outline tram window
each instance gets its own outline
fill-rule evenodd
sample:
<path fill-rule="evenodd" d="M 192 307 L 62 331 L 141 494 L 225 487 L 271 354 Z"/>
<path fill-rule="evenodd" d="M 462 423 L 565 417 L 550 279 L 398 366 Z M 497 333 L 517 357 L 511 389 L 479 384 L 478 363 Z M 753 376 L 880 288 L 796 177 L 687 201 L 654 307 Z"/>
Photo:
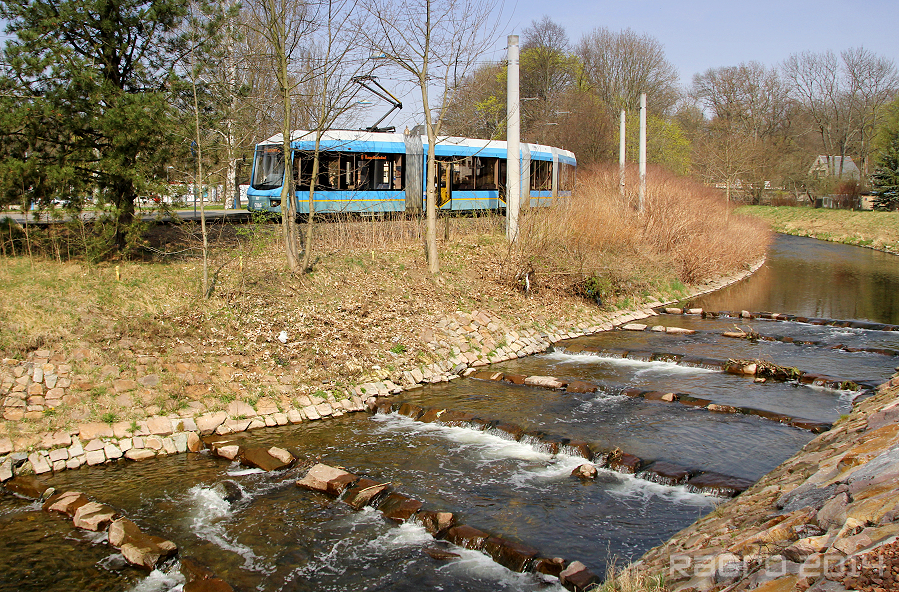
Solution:
<path fill-rule="evenodd" d="M 404 177 L 403 173 L 404 167 L 404 155 L 395 155 L 393 158 L 393 168 L 391 184 L 391 188 L 394 190 L 400 190 L 404 189 Z"/>
<path fill-rule="evenodd" d="M 559 176 L 559 189 L 562 191 L 570 191 L 573 189 L 574 181 L 574 166 L 567 163 L 560 163 Z"/>
<path fill-rule="evenodd" d="M 272 146 L 257 147 L 255 157 L 254 174 L 252 187 L 256 189 L 273 189 L 281 186 L 283 182 L 284 170 L 284 165 L 283 152 L 280 147 Z"/>
<path fill-rule="evenodd" d="M 531 189 L 541 191 L 552 190 L 552 161 L 532 160 L 530 173 Z"/>
<path fill-rule="evenodd" d="M 495 190 L 504 183 L 504 176 L 500 177 L 500 169 L 499 165 L 500 159 L 495 158 L 475 157 L 475 190 Z"/>
<path fill-rule="evenodd" d="M 339 176 L 339 167 L 340 157 L 339 153 L 320 152 L 318 174 L 315 185 L 317 190 L 332 190 L 338 188 Z M 295 151 L 293 176 L 298 191 L 309 191 L 314 163 L 314 152 L 302 151 Z"/>
<path fill-rule="evenodd" d="M 402 190 L 404 186 L 403 172 L 404 155 L 386 154 L 321 152 L 319 156 L 319 171 L 316 188 L 322 190 L 364 191 L 377 190 Z M 294 178 L 298 190 L 308 190 L 314 161 L 314 153 L 297 151 L 295 159 Z"/>
<path fill-rule="evenodd" d="M 453 189 L 464 190 L 475 190 L 474 173 L 474 157 L 466 157 L 455 161 L 453 171 L 454 175 L 453 184 Z"/>
<path fill-rule="evenodd" d="M 389 189 L 390 175 L 390 167 L 386 155 L 374 154 L 362 154 L 361 157 L 365 174 L 363 185 L 360 189 L 375 190 L 382 190 Z"/>

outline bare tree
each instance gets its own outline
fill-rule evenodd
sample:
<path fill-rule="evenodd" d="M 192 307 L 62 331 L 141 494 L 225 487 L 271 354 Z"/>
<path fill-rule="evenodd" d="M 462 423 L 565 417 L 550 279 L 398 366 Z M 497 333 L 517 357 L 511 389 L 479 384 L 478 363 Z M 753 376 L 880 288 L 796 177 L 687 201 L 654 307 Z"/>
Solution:
<path fill-rule="evenodd" d="M 368 18 L 358 27 L 358 35 L 374 53 L 381 56 L 420 88 L 424 121 L 428 139 L 426 186 L 427 227 L 426 234 L 426 252 L 429 269 L 432 273 L 440 272 L 436 236 L 436 189 L 437 167 L 435 156 L 435 147 L 455 91 L 465 76 L 473 69 L 481 55 L 492 42 L 496 26 L 494 3 L 487 0 L 449 0 L 442 2 L 431 0 L 365 0 L 363 4 Z M 436 101 L 432 99 L 432 91 L 438 96 Z"/>
<path fill-rule="evenodd" d="M 444 128 L 447 133 L 458 136 L 488 139 L 498 138 L 506 132 L 506 67 L 500 63 L 487 63 L 479 66 L 462 81 L 454 93 L 444 120 Z"/>
<path fill-rule="evenodd" d="M 371 67 L 368 61 L 359 56 L 352 55 L 359 47 L 350 28 L 350 18 L 356 5 L 355 0 L 324 0 L 322 15 L 322 34 L 309 52 L 305 61 L 305 69 L 308 73 L 305 84 L 300 89 L 305 95 L 305 117 L 310 124 L 305 127 L 314 133 L 314 145 L 312 166 L 308 182 L 308 213 L 302 263 L 301 268 L 303 272 L 311 270 L 315 214 L 314 196 L 320 168 L 320 148 L 322 136 L 333 124 L 353 107 L 358 88 L 354 82 L 355 77 L 369 72 Z"/>
<path fill-rule="evenodd" d="M 288 266 L 293 272 L 301 268 L 299 249 L 299 236 L 297 220 L 297 208 L 293 181 L 291 144 L 293 93 L 300 82 L 291 69 L 292 63 L 299 58 L 307 35 L 313 30 L 316 16 L 304 0 L 252 0 L 246 4 L 251 17 L 247 26 L 267 42 L 261 57 L 272 70 L 277 81 L 278 93 L 283 112 L 281 129 L 282 137 L 283 178 L 281 196 L 282 234 Z"/>
<path fill-rule="evenodd" d="M 869 160 L 872 150 L 872 142 L 886 105 L 891 102 L 899 90 L 899 78 L 894 61 L 874 54 L 863 48 L 853 48 L 845 51 L 841 54 L 852 95 L 857 98 L 854 102 L 855 118 L 859 127 L 859 146 L 863 172 L 867 176 L 869 169 Z"/>
<path fill-rule="evenodd" d="M 646 92 L 648 106 L 654 113 L 665 114 L 674 106 L 679 96 L 677 69 L 666 59 L 662 43 L 648 35 L 640 35 L 630 29 L 614 32 L 606 28 L 598 28 L 583 37 L 575 51 L 582 63 L 581 84 L 589 85 L 615 116 L 622 108 L 635 111 L 639 106 L 640 93 Z"/>
<path fill-rule="evenodd" d="M 828 159 L 831 177 L 841 178 L 846 157 L 853 153 L 863 161 L 867 161 L 871 139 L 883 106 L 894 96 L 899 85 L 895 64 L 891 61 L 859 48 L 843 51 L 839 57 L 831 51 L 820 53 L 805 52 L 791 56 L 783 65 L 783 74 L 791 85 L 793 94 L 813 122 L 821 147 Z"/>
<path fill-rule="evenodd" d="M 748 190 L 755 203 L 759 203 L 767 182 L 777 176 L 777 169 L 788 141 L 792 107 L 788 89 L 775 69 L 770 69 L 757 62 L 747 62 L 736 66 L 711 69 L 694 77 L 692 95 L 704 107 L 711 117 L 699 139 L 696 152 L 699 167 L 708 179 L 717 182 L 726 181 L 728 197 L 733 186 L 739 180 L 742 188 Z"/>

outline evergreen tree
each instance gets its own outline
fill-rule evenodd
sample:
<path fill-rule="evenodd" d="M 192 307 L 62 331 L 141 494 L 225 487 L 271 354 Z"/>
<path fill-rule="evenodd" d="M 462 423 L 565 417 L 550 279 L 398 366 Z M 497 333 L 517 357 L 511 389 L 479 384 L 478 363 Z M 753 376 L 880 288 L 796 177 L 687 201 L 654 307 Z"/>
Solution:
<path fill-rule="evenodd" d="M 7 69 L 2 79 L 3 95 L 0 101 L 0 180 L 6 198 L 18 194 L 20 202 L 46 204 L 55 198 L 78 207 L 90 197 L 109 207 L 108 223 L 94 226 L 101 232 L 100 251 L 126 248 L 133 225 L 136 198 L 151 191 L 171 145 L 169 87 L 177 54 L 178 29 L 185 13 L 185 3 L 174 0 L 0 0 L 0 17 L 7 21 L 7 33 L 11 35 L 4 50 Z"/>
<path fill-rule="evenodd" d="M 874 194 L 877 196 L 874 201 L 874 208 L 880 210 L 892 210 L 899 207 L 899 129 L 895 129 L 876 157 L 876 167 L 872 177 L 872 183 L 874 187 Z"/>

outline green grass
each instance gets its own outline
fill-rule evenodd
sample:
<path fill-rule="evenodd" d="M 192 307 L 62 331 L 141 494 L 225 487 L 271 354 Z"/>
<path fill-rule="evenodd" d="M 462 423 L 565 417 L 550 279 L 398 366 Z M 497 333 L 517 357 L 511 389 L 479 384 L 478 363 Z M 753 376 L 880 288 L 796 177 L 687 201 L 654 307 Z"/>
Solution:
<path fill-rule="evenodd" d="M 861 211 L 822 209 L 802 207 L 743 206 L 736 212 L 759 218 L 768 222 L 774 231 L 799 236 L 806 236 L 839 243 L 867 247 L 899 254 L 899 212 Z"/>

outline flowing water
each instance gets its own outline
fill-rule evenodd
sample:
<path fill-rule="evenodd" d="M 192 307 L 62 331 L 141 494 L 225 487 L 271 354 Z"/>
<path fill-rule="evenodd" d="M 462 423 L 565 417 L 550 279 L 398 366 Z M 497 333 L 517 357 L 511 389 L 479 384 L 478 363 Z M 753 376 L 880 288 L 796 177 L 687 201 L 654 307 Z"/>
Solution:
<path fill-rule="evenodd" d="M 834 350 L 830 346 L 899 349 L 899 332 L 839 328 L 805 323 L 660 315 L 650 323 L 697 329 L 688 337 L 659 333 L 610 332 L 560 343 L 553 352 L 495 365 L 500 372 L 586 380 L 602 386 L 596 393 L 578 394 L 467 378 L 404 393 L 402 399 L 424 406 L 439 406 L 590 443 L 596 450 L 619 447 L 648 461 L 666 461 L 690 468 L 756 481 L 814 437 L 810 432 L 751 415 L 730 414 L 625 396 L 626 388 L 684 393 L 722 404 L 754 408 L 829 423 L 848 411 L 857 392 L 775 382 L 761 384 L 714 369 L 619 357 L 618 350 L 659 352 L 708 358 L 761 358 L 809 372 L 873 384 L 889 377 L 899 358 L 881 353 Z M 115 507 L 150 532 L 176 540 L 182 554 L 197 558 L 238 590 L 559 590 L 558 581 L 509 571 L 482 554 L 434 540 L 416 523 L 395 527 L 374 510 L 354 511 L 339 501 L 295 487 L 299 470 L 265 473 L 201 453 L 61 472 L 45 480 L 59 490 L 76 489 Z M 379 481 L 389 481 L 397 491 L 421 500 L 431 509 L 455 512 L 463 523 L 537 548 L 543 556 L 578 559 L 600 575 L 610 560 L 636 557 L 713 509 L 721 499 L 637 477 L 601 470 L 597 481 L 583 482 L 569 475 L 584 459 L 548 451 L 535 440 L 512 441 L 500 431 L 419 422 L 394 414 L 361 415 L 239 434 L 242 442 L 275 445 Z M 899 258 L 861 249 L 780 235 L 764 268 L 747 281 L 690 303 L 712 310 L 763 310 L 807 316 L 899 323 Z M 68 521 L 42 513 L 35 503 L 0 495 L 0 590 L 177 590 L 183 583 L 175 569 L 149 574 L 124 566 L 120 556 L 95 536 L 73 529 Z M 817 346 L 721 338 L 736 325 L 769 336 L 817 342 Z M 238 483 L 245 497 L 230 504 L 211 487 L 226 478 Z M 423 552 L 427 548 L 454 552 L 450 560 L 438 560 Z"/>

